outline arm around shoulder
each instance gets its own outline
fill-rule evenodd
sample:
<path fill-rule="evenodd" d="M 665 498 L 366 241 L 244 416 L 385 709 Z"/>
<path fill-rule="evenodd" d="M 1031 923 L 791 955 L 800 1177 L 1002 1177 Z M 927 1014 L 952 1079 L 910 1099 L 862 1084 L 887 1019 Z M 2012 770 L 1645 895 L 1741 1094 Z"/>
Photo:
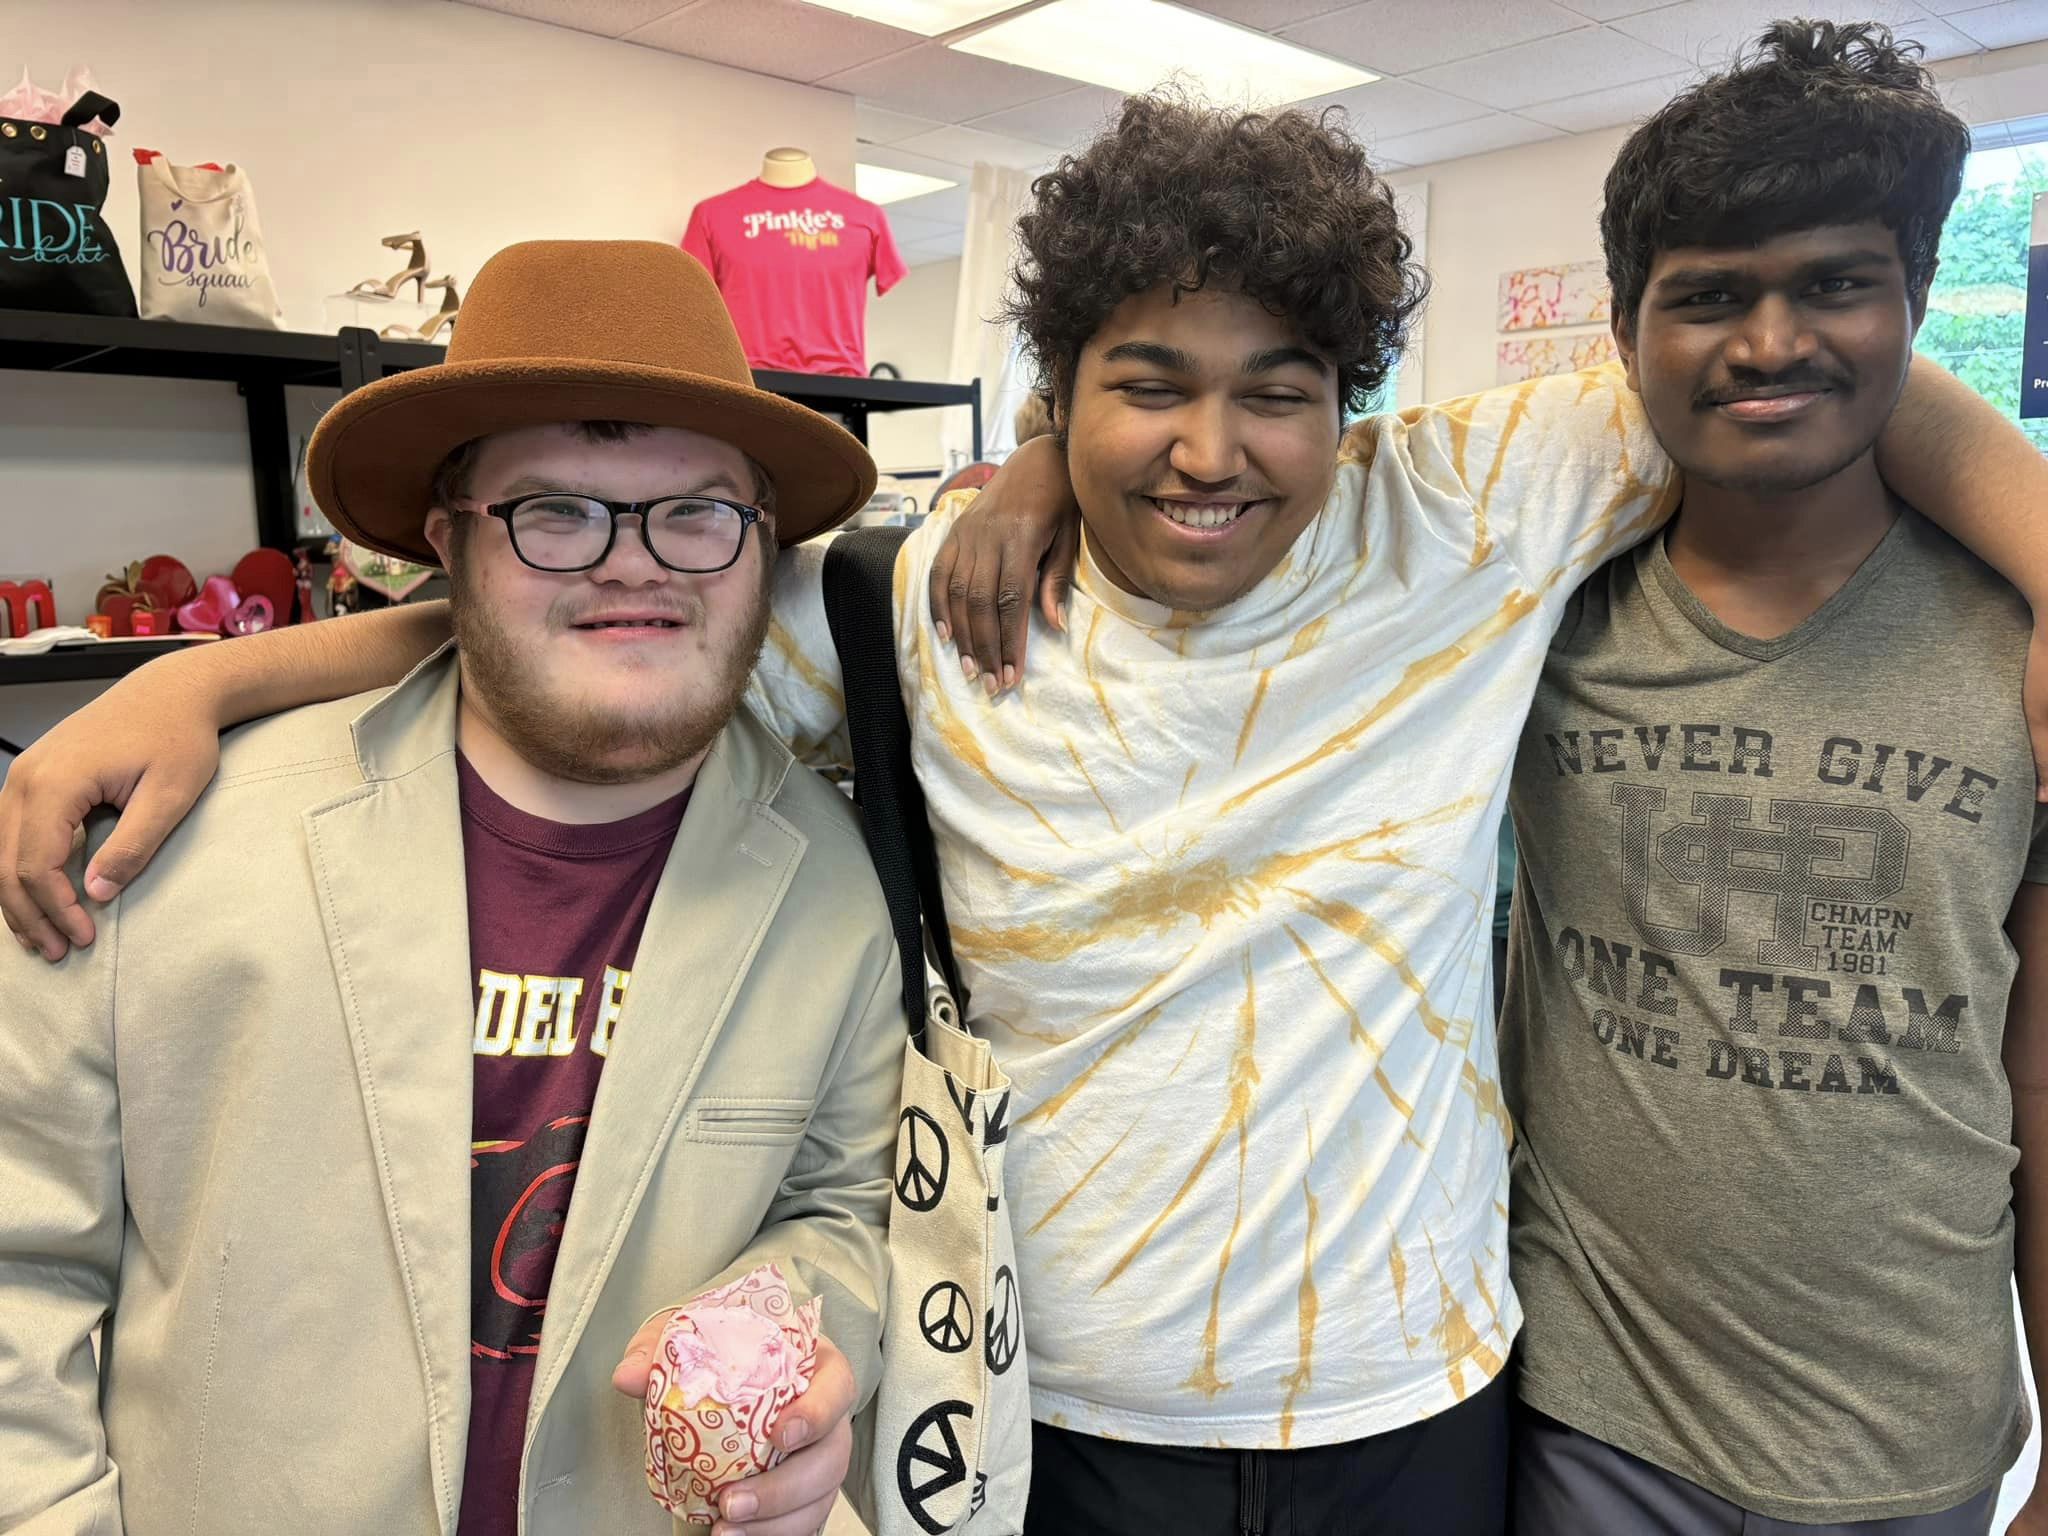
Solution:
<path fill-rule="evenodd" d="M 1877 463 L 1886 482 L 1900 496 L 2001 573 L 2041 615 L 2048 607 L 2048 457 L 1991 405 L 1933 361 L 1917 354 L 1911 362 L 1904 391 L 1877 444 Z"/>
<path fill-rule="evenodd" d="M 2037 798 L 2048 802 L 2048 457 L 1986 401 L 1928 358 L 1913 357 L 1903 393 L 1877 444 L 1877 466 L 1890 488 L 2005 577 L 2031 605 L 2035 618 L 2022 699 L 2037 769 Z"/>
<path fill-rule="evenodd" d="M 1468 539 L 1475 566 L 1498 547 L 1531 584 L 1566 595 L 1594 568 L 1663 525 L 1677 505 L 1678 479 L 1620 365 L 1612 365 L 1544 377 L 1402 412 L 1398 439 L 1405 450 L 1405 467 L 1416 483 L 1468 511 L 1469 522 L 1450 529 L 1431 518 L 1439 533 L 1461 543 Z M 1368 439 L 1356 427 L 1346 441 L 1346 457 L 1356 460 Z"/>
<path fill-rule="evenodd" d="M 258 716 L 395 683 L 449 637 L 446 604 L 428 603 L 203 645 L 150 662 L 56 725 L 16 760 L 0 790 L 0 914 L 17 937 L 53 961 L 94 939 L 94 923 L 62 869 L 87 813 L 100 804 L 120 808 L 122 817 L 84 874 L 84 894 L 96 903 L 109 900 L 135 878 L 206 787 L 218 763 L 218 731 Z"/>

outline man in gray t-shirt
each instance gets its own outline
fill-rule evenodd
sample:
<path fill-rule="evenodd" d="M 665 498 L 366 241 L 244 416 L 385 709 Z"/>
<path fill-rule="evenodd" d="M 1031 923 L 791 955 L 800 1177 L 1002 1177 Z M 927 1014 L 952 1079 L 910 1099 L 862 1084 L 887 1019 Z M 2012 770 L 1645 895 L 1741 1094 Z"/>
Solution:
<path fill-rule="evenodd" d="M 1630 139 L 1610 176 L 1604 225 L 1622 354 L 1662 442 L 1686 474 L 1686 500 L 1667 532 L 1605 566 L 1571 601 L 1548 659 L 1514 769 L 1511 804 L 1521 854 L 1503 1031 L 1503 1076 L 1516 1120 L 1511 1271 L 1524 1305 L 1515 1512 L 1520 1536 L 1686 1536 L 1811 1527 L 1928 1536 L 1985 1532 L 1999 1481 L 2028 1433 L 2012 1310 L 2015 1163 L 2045 1127 L 2014 1115 L 2006 1063 L 2032 1068 L 2048 1026 L 2007 999 L 2047 967 L 2048 835 L 2019 701 L 2031 620 L 2005 583 L 1884 490 L 1868 451 L 1897 396 L 1968 139 L 1882 28 L 1775 27 L 1761 55 L 1667 107 Z M 2043 1243 L 2042 1222 L 2021 1200 L 2018 1239 Z"/>
<path fill-rule="evenodd" d="M 1523 849 L 1504 1056 L 1521 1139 L 1514 1165 L 1512 1267 L 1526 1313 L 1520 1395 L 1532 1406 L 1757 1512 L 1796 1522 L 1878 1517 L 1948 1508 L 1994 1484 L 2026 1437 L 2012 1317 L 2011 1112 L 2000 1045 L 2014 956 L 2001 928 L 2021 880 L 2048 881 L 2048 828 L 2034 809 L 2030 749 L 2016 703 L 2031 620 L 2009 588 L 1910 511 L 1812 617 L 1770 641 L 1730 629 L 1685 585 L 1660 538 L 1613 562 L 1572 600 L 1525 730 L 1511 796 Z"/>

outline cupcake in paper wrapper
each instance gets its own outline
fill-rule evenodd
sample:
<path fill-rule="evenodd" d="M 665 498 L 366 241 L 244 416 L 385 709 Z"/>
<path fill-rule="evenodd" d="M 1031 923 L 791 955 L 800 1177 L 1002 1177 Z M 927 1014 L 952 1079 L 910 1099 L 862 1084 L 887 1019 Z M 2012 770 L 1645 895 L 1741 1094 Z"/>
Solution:
<path fill-rule="evenodd" d="M 769 1263 L 679 1309 L 662 1333 L 653 1360 L 644 1408 L 648 1439 L 646 1475 L 653 1496 L 679 1520 L 710 1526 L 717 1514 L 712 1500 L 728 1485 L 772 1467 L 784 1457 L 767 1438 L 782 1410 L 808 1389 L 815 1363 L 822 1302 L 816 1298 L 798 1308 L 778 1267 Z"/>

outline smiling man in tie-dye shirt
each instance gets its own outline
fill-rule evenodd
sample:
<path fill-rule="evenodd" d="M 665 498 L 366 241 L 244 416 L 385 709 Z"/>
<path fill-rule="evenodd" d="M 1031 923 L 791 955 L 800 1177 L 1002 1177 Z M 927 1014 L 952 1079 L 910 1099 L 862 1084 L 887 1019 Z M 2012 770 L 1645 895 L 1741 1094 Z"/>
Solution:
<path fill-rule="evenodd" d="M 1559 611 L 1584 576 L 1663 517 L 1676 487 L 1618 372 L 1559 377 L 1339 430 L 1386 374 L 1422 288 L 1387 190 L 1343 131 L 1310 113 L 1247 116 L 1134 97 L 1117 126 L 1041 182 L 1025 220 L 1016 317 L 1054 398 L 1059 435 L 1021 449 L 993 493 L 1071 474 L 1087 536 L 1066 625 L 1035 628 L 1029 684 L 1000 695 L 958 663 L 923 600 L 958 510 L 944 506 L 907 544 L 896 569 L 898 662 L 974 1025 L 1016 1083 L 1005 1202 L 1017 1232 L 1035 1419 L 1031 1534 L 1353 1530 L 1445 1536 L 1499 1532 L 1505 1515 L 1506 1417 L 1500 1374 L 1520 1320 L 1506 1268 L 1507 1118 L 1501 1107 L 1486 970 L 1495 842 L 1510 758 Z M 123 708 L 158 731 L 395 677 L 446 630 L 433 606 L 244 641 L 164 667 L 193 686 L 138 683 L 37 749 L 37 801 L 0 794 L 0 869 L 12 826 L 53 824 L 107 779 Z M 845 761 L 842 698 L 813 545 L 786 552 L 750 707 L 813 759 Z M 1902 453 L 1918 501 L 1973 537 L 2005 514 L 1956 470 L 2000 425 L 1953 406 Z M 190 726 L 112 766 L 125 776 L 193 753 Z M 166 808 L 136 818 L 145 847 Z"/>

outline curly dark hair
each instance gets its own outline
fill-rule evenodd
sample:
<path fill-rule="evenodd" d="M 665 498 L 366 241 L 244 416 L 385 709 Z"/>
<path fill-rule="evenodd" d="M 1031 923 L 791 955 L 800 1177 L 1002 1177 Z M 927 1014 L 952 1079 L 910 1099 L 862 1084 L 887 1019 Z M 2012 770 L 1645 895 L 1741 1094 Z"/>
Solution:
<path fill-rule="evenodd" d="M 1915 43 L 1897 41 L 1882 24 L 1789 20 L 1773 23 L 1736 67 L 1684 91 L 1638 128 L 1623 146 L 1606 179 L 1601 229 L 1616 315 L 1632 330 L 1656 252 L 1671 248 L 1759 243 L 1786 233 L 1833 224 L 1881 222 L 1895 234 L 1910 290 L 1918 292 L 1933 274 L 1942 224 L 1958 192 L 1970 141 L 1968 129 L 1941 101 Z"/>
<path fill-rule="evenodd" d="M 1003 317 L 1017 326 L 1038 369 L 1039 385 L 1065 413 L 1082 350 L 1121 301 L 1166 282 L 1187 293 L 1218 283 L 1239 289 L 1297 327 L 1305 342 L 1334 362 L 1341 404 L 1348 414 L 1363 408 L 1395 362 L 1428 285 L 1396 216 L 1392 191 L 1373 171 L 1363 150 L 1326 110 L 1265 114 L 1220 110 L 1164 92 L 1128 98 L 1115 125 L 1034 182 L 1034 205 L 1017 221 L 1022 248 Z"/>

